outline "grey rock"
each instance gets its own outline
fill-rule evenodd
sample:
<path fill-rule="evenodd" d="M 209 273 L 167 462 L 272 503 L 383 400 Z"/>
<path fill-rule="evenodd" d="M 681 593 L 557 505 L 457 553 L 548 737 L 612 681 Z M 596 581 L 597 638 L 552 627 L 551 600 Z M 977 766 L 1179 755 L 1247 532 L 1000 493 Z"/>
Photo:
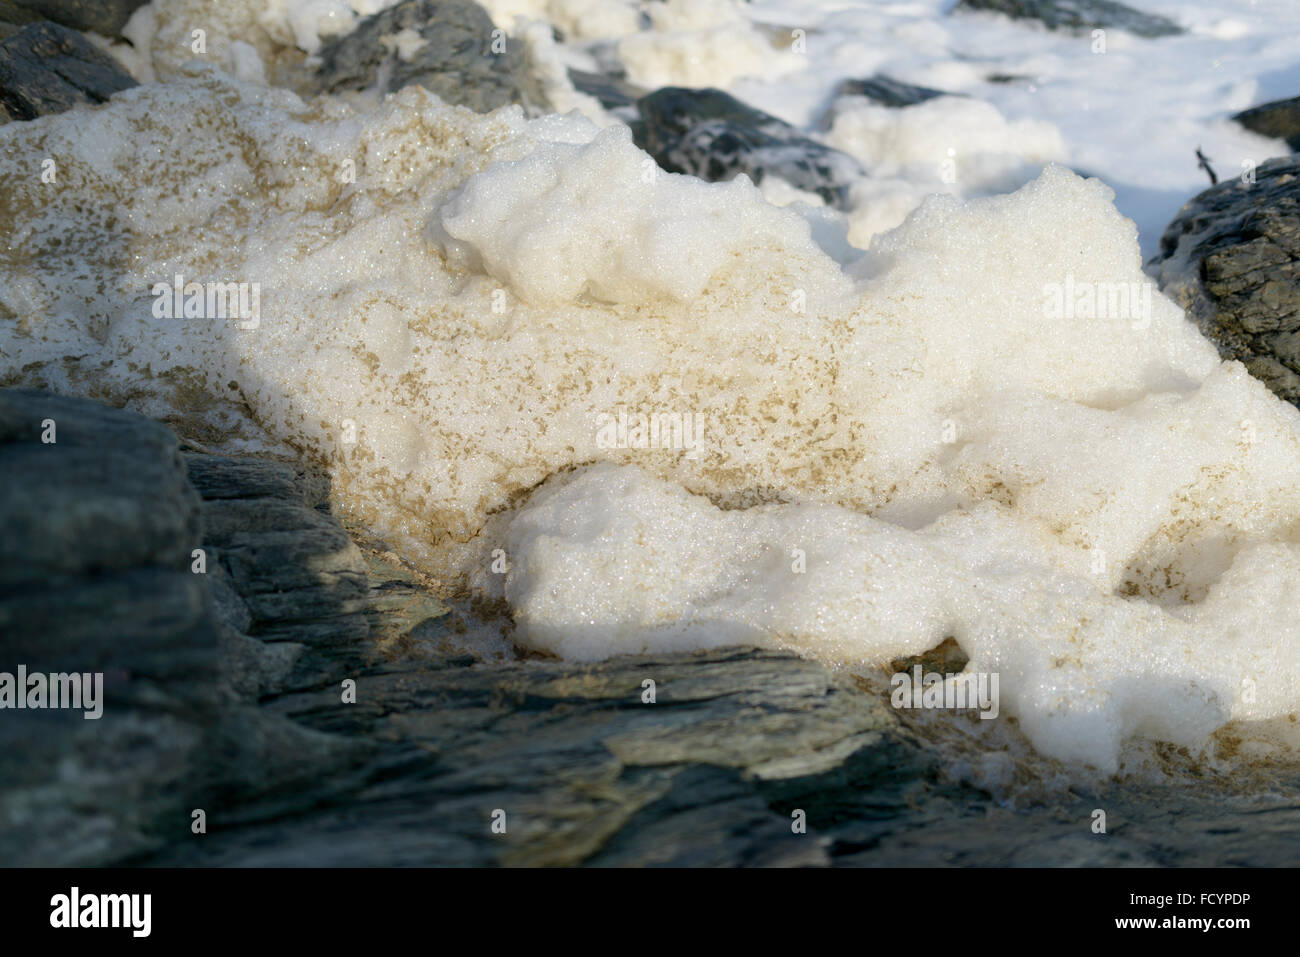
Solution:
<path fill-rule="evenodd" d="M 857 679 L 788 655 L 745 648 L 619 659 L 589 666 L 533 660 L 497 667 L 424 664 L 359 677 L 357 704 L 343 707 L 331 691 L 307 692 L 275 698 L 265 709 L 322 731 L 377 743 L 371 763 L 351 776 L 353 791 L 340 790 L 315 808 L 222 831 L 201 843 L 176 844 L 147 860 L 154 865 L 255 866 L 1059 866 L 1287 864 L 1300 826 L 1294 769 L 1249 794 L 1198 776 L 1191 785 L 1150 786 L 1137 781 L 1108 781 L 1100 793 L 1074 788 L 1030 806 L 1012 806 L 944 777 L 944 754 Z M 1106 807 L 1109 833 L 1093 835 L 1091 811 Z M 506 813 L 506 834 L 491 832 L 492 814 Z M 656 681 L 656 702 L 642 701 L 645 679 Z M 953 662 L 954 643 L 929 655 Z M 807 822 L 806 834 L 791 827 L 799 811 Z"/>
<path fill-rule="evenodd" d="M 75 30 L 92 31 L 108 37 L 116 36 L 125 25 L 134 11 L 149 0 L 0 0 L 0 21 L 18 24 L 47 20 Z"/>
<path fill-rule="evenodd" d="M 409 649 L 411 633 L 432 623 L 435 633 L 450 610 L 432 594 L 427 584 L 392 558 L 362 551 L 328 511 L 329 480 L 312 468 L 256 457 L 222 456 L 190 451 L 184 454 L 190 481 L 203 497 L 204 543 L 212 558 L 208 576 L 219 619 L 231 634 L 225 636 L 225 659 L 232 684 L 246 697 L 258 698 L 349 677 L 395 648 Z"/>
<path fill-rule="evenodd" d="M 365 603 L 369 588 L 364 557 L 343 528 L 329 514 L 307 504 L 313 497 L 293 467 L 270 460 L 186 454 L 189 477 L 203 495 L 204 544 L 211 548 L 247 612 L 249 634 L 261 635 L 280 626 L 299 629 L 301 639 L 332 630 L 343 635 L 366 636 Z"/>
<path fill-rule="evenodd" d="M 423 667 L 361 677 L 356 705 L 342 706 L 333 692 L 290 694 L 268 703 L 267 709 L 324 732 L 362 737 L 387 744 L 369 768 L 370 782 L 344 803 L 281 821 L 269 830 L 261 824 L 167 851 L 150 862 L 276 866 L 294 863 L 416 865 L 803 865 L 828 863 L 828 835 L 794 833 L 791 824 L 794 807 L 830 813 L 824 785 L 833 778 L 882 802 L 923 779 L 930 765 L 884 703 L 817 664 L 786 655 L 744 648 L 619 660 L 588 666 L 535 661 L 495 667 Z M 507 812 L 507 835 L 494 835 L 488 826 L 497 807 Z M 656 702 L 642 701 L 646 678 L 656 680 Z"/>
<path fill-rule="evenodd" d="M 481 6 L 468 0 L 407 0 L 364 19 L 354 31 L 325 45 L 320 53 L 320 66 L 312 82 L 315 92 L 375 89 L 389 93 L 411 84 L 420 84 L 447 102 L 483 112 L 526 100 L 527 77 L 521 44 L 507 40 L 505 52 L 493 52 L 494 25 Z M 391 38 L 404 30 L 417 32 L 425 43 L 403 60 Z"/>
<path fill-rule="evenodd" d="M 0 524 L 7 532 L 0 540 L 0 580 L 14 584 L 41 581 L 52 575 L 100 573 L 154 564 L 180 572 L 188 570 L 191 550 L 200 544 L 199 498 L 186 480 L 176 438 L 167 428 L 137 416 L 124 416 L 106 407 L 30 390 L 0 390 L 0 471 L 23 479 L 10 483 L 0 501 Z M 52 433 L 53 443 L 41 442 L 42 433 Z"/>
<path fill-rule="evenodd" d="M 882 74 L 876 74 L 866 79 L 848 79 L 841 82 L 837 87 L 835 96 L 864 96 L 884 106 L 894 108 L 902 108 L 918 104 L 940 96 L 951 95 L 964 96 L 964 94 L 953 94 L 942 91 L 901 82 Z"/>
<path fill-rule="evenodd" d="M 649 92 L 634 85 L 619 77 L 605 74 L 581 71 L 570 68 L 568 74 L 576 89 L 597 99 L 605 109 L 613 110 L 630 107 L 634 108 L 637 100 Z"/>
<path fill-rule="evenodd" d="M 1206 190 L 1185 205 L 1166 229 L 1158 253 L 1148 265 L 1165 292 L 1187 311 L 1188 315 L 1219 348 L 1223 357 L 1240 360 L 1282 398 L 1300 405 L 1300 277 L 1300 159 L 1285 158 L 1266 161 L 1256 169 L 1253 185 L 1236 178 Z"/>
<path fill-rule="evenodd" d="M 726 181 L 743 172 L 757 184 L 770 175 L 779 178 L 804 191 L 815 193 L 832 206 L 846 208 L 852 183 L 866 174 L 854 158 L 806 137 L 784 121 L 756 109 L 717 89 L 668 88 L 644 96 L 637 102 L 643 125 L 633 127 L 634 140 L 668 172 L 686 173 L 710 181 Z"/>
<path fill-rule="evenodd" d="M 305 646 L 288 641 L 271 643 L 261 641 L 230 629 L 222 629 L 219 641 L 223 677 L 232 699 L 256 701 L 281 692 L 292 684 L 296 674 L 301 674 L 300 662 L 306 652 Z"/>
<path fill-rule="evenodd" d="M 1014 19 L 1030 19 L 1039 21 L 1050 29 L 1081 30 L 1097 28 L 1121 29 L 1139 36 L 1156 37 L 1180 34 L 1185 31 L 1177 23 L 1161 16 L 1145 13 L 1112 0 L 959 0 L 954 11 L 990 11 L 1004 14 Z"/>
<path fill-rule="evenodd" d="M 115 93 L 137 85 L 113 57 L 99 49 L 74 30 L 47 21 L 27 26 L 0 42 L 0 119 L 30 120 L 43 115 L 62 112 L 78 106 L 105 102 Z"/>
<path fill-rule="evenodd" d="M 1232 119 L 1247 129 L 1267 137 L 1285 140 L 1293 152 L 1300 151 L 1300 96 L 1289 99 L 1275 101 L 1256 106 L 1235 115 Z"/>
<path fill-rule="evenodd" d="M 261 695 L 297 666 L 292 645 L 269 649 L 231 629 L 243 622 L 225 584 L 216 587 L 190 567 L 192 550 L 202 541 L 202 501 L 188 481 L 177 439 L 167 428 L 131 413 L 29 389 L 0 389 L 0 594 L 0 671 L 101 673 L 103 715 L 87 721 L 79 710 L 0 711 L 0 865 L 90 865 L 120 862 L 191 837 L 191 811 L 202 807 L 214 820 L 242 820 L 308 805 L 371 751 L 365 741 L 337 739 L 243 704 L 239 695 Z M 310 793 L 302 785 L 318 778 Z"/>
<path fill-rule="evenodd" d="M 14 662 L 43 661 L 45 671 L 92 671 L 121 672 L 135 679 L 186 683 L 205 682 L 214 674 L 216 633 L 202 580 L 196 575 L 153 567 L 145 567 L 108 574 L 99 573 L 82 577 L 58 576 L 39 586 L 23 581 L 17 589 L 7 583 L 0 604 L 0 626 L 6 634 L 4 649 L 7 659 Z"/>

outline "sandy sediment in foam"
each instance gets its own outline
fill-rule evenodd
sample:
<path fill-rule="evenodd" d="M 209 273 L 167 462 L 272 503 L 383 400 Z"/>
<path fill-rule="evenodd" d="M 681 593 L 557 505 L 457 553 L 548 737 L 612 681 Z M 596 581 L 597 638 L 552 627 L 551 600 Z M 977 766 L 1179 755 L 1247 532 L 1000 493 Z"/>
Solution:
<path fill-rule="evenodd" d="M 1300 703 L 1300 619 L 1290 587 L 1300 568 L 1300 417 L 1212 348 L 1142 276 L 1134 226 L 1115 212 L 1108 187 L 1053 166 L 1015 194 L 968 202 L 935 196 L 846 272 L 818 247 L 801 215 L 768 205 L 747 181 L 716 185 L 660 172 L 619 127 L 602 130 L 575 116 L 526 121 L 516 109 L 480 117 L 411 87 L 367 111 L 327 98 L 311 101 L 190 65 L 166 85 L 129 90 L 107 106 L 0 128 L 0 226 L 11 239 L 0 257 L 0 369 L 5 380 L 125 401 L 226 447 L 284 449 L 328 466 L 338 509 L 457 591 L 509 602 L 526 645 L 579 659 L 737 640 L 784 646 L 830 661 L 882 662 L 956 635 L 978 670 L 1000 672 L 1004 708 L 1044 753 L 1112 769 L 1125 739 L 1144 735 L 1195 747 L 1225 721 L 1285 716 Z M 180 274 L 186 281 L 258 284 L 257 321 L 160 317 L 160 294 Z M 638 432 L 639 415 L 670 423 L 652 436 Z M 40 181 L 42 157 L 56 158 L 57 183 Z M 498 547 L 510 570 L 491 570 Z"/>

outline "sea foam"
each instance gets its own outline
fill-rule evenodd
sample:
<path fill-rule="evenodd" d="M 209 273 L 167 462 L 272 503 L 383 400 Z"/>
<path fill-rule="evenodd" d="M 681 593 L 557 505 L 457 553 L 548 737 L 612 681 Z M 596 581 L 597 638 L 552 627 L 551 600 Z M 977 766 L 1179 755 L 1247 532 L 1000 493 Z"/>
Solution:
<path fill-rule="evenodd" d="M 1300 705 L 1300 549 L 1300 415 L 1215 351 L 1159 292 L 1100 309 L 1115 288 L 1144 284 L 1133 223 L 1116 213 L 1108 187 L 1055 166 L 1013 194 L 971 201 L 933 196 L 847 271 L 818 247 L 806 218 L 771 206 L 745 181 L 712 185 L 657 171 L 625 136 L 572 115 L 530 121 L 516 108 L 481 117 L 409 87 L 368 111 L 327 97 L 311 102 L 191 64 L 166 85 L 127 90 L 104 107 L 0 127 L 0 225 L 11 239 L 0 255 L 0 366 L 4 379 L 127 402 L 219 447 L 286 449 L 329 466 L 336 507 L 457 592 L 506 602 L 526 646 L 579 660 L 741 641 L 788 648 L 834 663 L 881 664 L 956 636 L 975 670 L 1000 673 L 1002 706 L 1044 754 L 1114 770 L 1126 739 L 1155 738 L 1197 748 L 1225 721 L 1286 716 Z M 197 281 L 258 282 L 262 316 L 254 329 L 215 319 L 156 319 L 149 290 L 179 274 Z M 691 449 L 673 441 L 601 441 L 602 426 L 617 416 L 636 423 L 686 416 L 703 424 Z M 1066 287 L 1081 298 L 1068 316 L 1050 306 Z M 58 182 L 41 182 L 40 158 L 56 158 Z"/>

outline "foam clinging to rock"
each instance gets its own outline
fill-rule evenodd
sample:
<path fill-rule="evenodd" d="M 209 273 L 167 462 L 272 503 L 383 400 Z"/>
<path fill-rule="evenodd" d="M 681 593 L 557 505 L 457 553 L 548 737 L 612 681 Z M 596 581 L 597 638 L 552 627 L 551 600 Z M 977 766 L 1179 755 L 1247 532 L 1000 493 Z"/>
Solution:
<path fill-rule="evenodd" d="M 955 634 L 977 668 L 1001 672 L 1005 706 L 1043 752 L 1112 769 L 1126 739 L 1146 735 L 1194 747 L 1224 721 L 1285 715 L 1300 703 L 1292 589 L 1300 557 L 1300 415 L 1216 352 L 1174 306 L 1144 284 L 1134 230 L 1105 186 L 1053 166 L 1015 194 L 967 202 L 935 196 L 846 271 L 814 243 L 805 217 L 772 207 L 745 181 L 714 185 L 659 172 L 618 127 L 603 131 L 574 115 L 527 122 L 516 108 L 478 117 L 412 86 L 364 112 L 327 96 L 311 102 L 190 66 L 169 86 L 132 89 L 104 108 L 0 128 L 0 225 L 14 240 L 0 255 L 0 370 L 6 378 L 130 402 L 233 445 L 286 447 L 330 466 L 336 506 L 455 589 L 507 601 L 532 647 L 578 658 L 743 640 L 785 645 L 828 661 L 883 662 Z M 174 277 L 260 284 L 261 320 L 251 328 L 211 317 L 160 318 L 151 291 Z M 687 433 L 607 431 L 620 416 L 693 423 Z M 61 157 L 59 188 L 47 190 L 21 164 L 52 152 Z M 498 575 L 485 558 L 501 547 L 511 568 Z M 805 551 L 807 570 L 791 578 L 793 548 Z M 1236 695 L 1244 680 L 1259 685 L 1251 703 Z"/>

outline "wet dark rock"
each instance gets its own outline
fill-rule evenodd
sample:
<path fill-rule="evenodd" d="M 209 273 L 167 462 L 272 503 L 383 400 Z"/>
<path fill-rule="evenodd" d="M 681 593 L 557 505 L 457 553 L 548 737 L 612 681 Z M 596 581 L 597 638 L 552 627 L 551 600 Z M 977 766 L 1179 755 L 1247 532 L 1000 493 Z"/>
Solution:
<path fill-rule="evenodd" d="M 100 405 L 29 390 L 0 390 L 0 469 L 11 478 L 0 501 L 0 581 L 13 584 L 42 582 L 52 576 L 126 571 L 148 563 L 183 571 L 199 538 L 199 497 L 187 483 L 175 436 L 165 427 Z M 56 441 L 49 444 L 41 441 L 43 433 Z"/>
<path fill-rule="evenodd" d="M 147 860 L 153 865 L 256 866 L 939 866 L 952 864 L 1011 866 L 1286 864 L 1300 826 L 1300 809 L 1293 800 L 1217 792 L 1199 780 L 1193 789 L 1108 781 L 1101 794 L 1070 790 L 1042 803 L 1017 808 L 944 777 L 944 754 L 859 680 L 790 655 L 747 648 L 618 659 L 591 666 L 535 660 L 491 667 L 447 659 L 359 678 L 357 704 L 344 706 L 330 690 L 277 697 L 265 708 L 323 732 L 374 741 L 379 749 L 366 767 L 351 774 L 351 791 L 341 789 L 312 809 L 224 830 L 202 842 L 177 843 Z M 1092 809 L 1106 807 L 1110 834 L 1092 833 Z M 1294 793 L 1294 771 L 1289 782 L 1275 781 L 1260 793 Z M 646 679 L 655 680 L 656 702 L 643 701 Z M 495 813 L 504 813 L 505 833 L 491 830 Z"/>
<path fill-rule="evenodd" d="M 569 69 L 568 75 L 576 90 L 593 97 L 599 101 L 603 107 L 609 110 L 631 107 L 635 107 L 636 101 L 648 92 L 616 76 Z"/>
<path fill-rule="evenodd" d="M 358 681 L 357 705 L 341 706 L 333 692 L 290 694 L 270 703 L 267 708 L 326 733 L 364 736 L 387 744 L 369 769 L 373 780 L 346 803 L 264 827 L 250 827 L 161 855 L 152 863 L 277 865 L 294 863 L 416 865 L 800 865 L 828 863 L 829 835 L 793 830 L 793 810 L 823 819 L 833 813 L 825 783 L 841 782 L 835 801 L 852 803 L 851 789 L 880 803 L 903 802 L 931 767 L 915 742 L 902 732 L 889 706 L 817 664 L 782 654 L 740 649 L 619 660 L 588 666 L 536 661 L 493 667 L 424 667 L 365 677 Z M 492 813 L 499 808 L 506 813 L 506 834 L 491 832 Z M 646 679 L 655 681 L 656 702 L 643 701 Z"/>
<path fill-rule="evenodd" d="M 1286 141 L 1292 151 L 1300 151 L 1300 96 L 1289 99 L 1276 101 L 1256 106 L 1235 115 L 1232 119 L 1247 129 L 1264 136 Z"/>
<path fill-rule="evenodd" d="M 0 21 L 23 25 L 43 20 L 50 21 L 75 30 L 95 32 L 108 37 L 115 37 L 125 25 L 134 11 L 149 0 L 0 0 Z"/>
<path fill-rule="evenodd" d="M 778 177 L 796 188 L 818 195 L 830 205 L 846 208 L 851 184 L 866 174 L 859 163 L 850 156 L 808 138 L 784 121 L 747 105 L 728 94 L 715 89 L 669 88 L 657 90 L 637 101 L 644 126 L 633 126 L 634 140 L 666 171 L 690 174 L 709 181 L 726 181 L 743 172 L 758 185 L 768 176 Z"/>
<path fill-rule="evenodd" d="M 990 11 L 1004 14 L 1015 19 L 1032 19 L 1040 22 L 1050 29 L 1080 30 L 1098 28 L 1121 29 L 1139 36 L 1155 37 L 1179 34 L 1185 32 L 1177 23 L 1161 16 L 1145 13 L 1112 0 L 959 0 L 954 11 Z"/>
<path fill-rule="evenodd" d="M 138 85 L 113 57 L 99 49 L 74 30 L 47 21 L 27 26 L 0 42 L 0 122 L 12 120 L 30 120 L 43 115 L 62 112 L 78 106 L 105 102 L 116 92 Z"/>
<path fill-rule="evenodd" d="M 1253 185 L 1237 177 L 1206 190 L 1185 205 L 1164 232 L 1158 253 L 1147 267 L 1157 276 L 1163 291 L 1181 305 L 1226 358 L 1237 359 L 1281 397 L 1300 405 L 1300 161 L 1293 157 L 1271 160 L 1257 167 Z"/>
<path fill-rule="evenodd" d="M 504 105 L 525 101 L 527 81 L 522 44 L 507 40 L 504 52 L 493 52 L 494 25 L 484 8 L 468 0 L 407 0 L 362 20 L 354 31 L 325 45 L 319 53 L 321 63 L 312 84 L 316 92 L 377 89 L 390 93 L 411 84 L 419 84 L 451 104 L 465 106 L 478 112 L 488 112 Z M 414 31 L 424 41 L 422 46 L 402 57 L 396 36 L 404 31 Z"/>
<path fill-rule="evenodd" d="M 864 96 L 884 106 L 894 108 L 902 108 L 915 105 L 940 96 L 951 95 L 964 96 L 964 94 L 953 94 L 925 87 L 903 83 L 882 74 L 876 74 L 866 79 L 848 79 L 841 82 L 836 89 L 835 96 Z"/>
<path fill-rule="evenodd" d="M 414 630 L 448 611 L 412 573 L 391 561 L 363 552 L 327 510 L 328 484 L 310 470 L 258 457 L 231 457 L 186 452 L 189 479 L 203 497 L 204 543 L 209 552 L 212 591 L 222 620 L 235 635 L 227 638 L 227 663 L 233 682 L 256 698 L 353 676 L 387 646 L 399 644 Z"/>
<path fill-rule="evenodd" d="M 365 742 L 332 738 L 243 703 L 241 695 L 258 696 L 293 668 L 288 656 L 236 632 L 228 594 L 221 610 L 208 575 L 194 571 L 193 552 L 203 540 L 203 504 L 188 479 L 176 436 L 158 423 L 86 400 L 63 398 L 36 390 L 0 389 L 0 604 L 0 672 L 102 674 L 102 717 L 88 721 L 78 709 L 0 710 L 0 864 L 99 864 L 120 861 L 190 837 L 191 811 L 201 807 L 214 823 L 224 814 L 279 813 L 315 800 L 300 787 L 307 780 L 351 767 L 369 750 Z"/>

